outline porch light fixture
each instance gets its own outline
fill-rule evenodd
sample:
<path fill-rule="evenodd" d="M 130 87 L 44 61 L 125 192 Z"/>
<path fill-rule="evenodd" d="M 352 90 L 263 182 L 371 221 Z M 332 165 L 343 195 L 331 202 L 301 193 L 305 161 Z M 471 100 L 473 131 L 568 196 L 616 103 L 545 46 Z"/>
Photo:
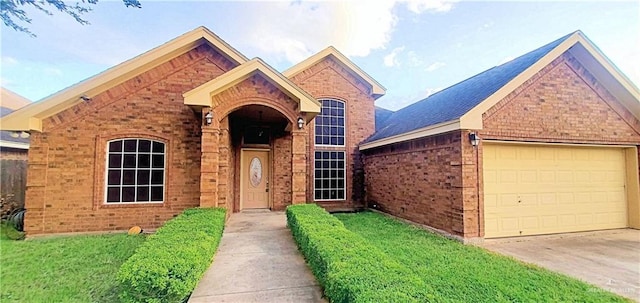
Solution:
<path fill-rule="evenodd" d="M 469 139 L 472 146 L 478 146 L 478 145 L 480 141 L 480 137 L 475 132 L 471 132 L 470 134 L 469 132 Z"/>
<path fill-rule="evenodd" d="M 205 125 L 211 125 L 213 120 L 213 115 L 212 111 L 210 111 L 205 115 L 204 119 L 205 117 Z"/>
<path fill-rule="evenodd" d="M 304 122 L 304 119 L 301 117 L 300 116 L 297 120 L 298 128 L 301 129 L 303 128 L 305 120 Z"/>

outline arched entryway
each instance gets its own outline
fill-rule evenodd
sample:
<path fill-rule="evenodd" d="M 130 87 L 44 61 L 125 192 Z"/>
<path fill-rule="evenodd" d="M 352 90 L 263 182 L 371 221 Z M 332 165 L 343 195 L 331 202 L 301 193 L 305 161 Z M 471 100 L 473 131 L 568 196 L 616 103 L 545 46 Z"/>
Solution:
<path fill-rule="evenodd" d="M 254 59 L 237 67 L 228 73 L 184 94 L 184 103 L 201 115 L 201 156 L 200 207 L 226 207 L 234 212 L 256 208 L 283 210 L 287 205 L 305 202 L 306 196 L 307 125 L 320 111 L 320 103 L 308 94 L 258 59 Z"/>
<path fill-rule="evenodd" d="M 229 190 L 227 198 L 234 211 L 238 211 L 250 209 L 282 209 L 291 203 L 291 197 L 288 186 L 292 177 L 291 147 L 292 143 L 292 121 L 281 112 L 271 107 L 257 104 L 252 104 L 239 107 L 227 115 L 221 124 L 221 134 L 228 134 L 228 178 Z"/>

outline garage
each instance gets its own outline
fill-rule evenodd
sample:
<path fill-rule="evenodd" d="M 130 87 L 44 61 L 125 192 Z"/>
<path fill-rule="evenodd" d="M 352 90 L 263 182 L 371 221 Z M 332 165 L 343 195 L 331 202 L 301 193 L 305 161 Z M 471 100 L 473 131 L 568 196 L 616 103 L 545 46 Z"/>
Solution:
<path fill-rule="evenodd" d="M 628 227 L 627 172 L 626 160 L 632 148 L 589 146 L 493 143 L 485 142 L 483 149 L 484 207 L 485 238 L 522 236 L 621 228 Z"/>

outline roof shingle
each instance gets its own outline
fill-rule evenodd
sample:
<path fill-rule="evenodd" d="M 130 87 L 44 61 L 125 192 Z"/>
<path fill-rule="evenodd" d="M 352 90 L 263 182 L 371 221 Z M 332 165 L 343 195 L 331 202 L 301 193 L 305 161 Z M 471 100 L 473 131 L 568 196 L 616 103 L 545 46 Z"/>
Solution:
<path fill-rule="evenodd" d="M 572 33 L 501 65 L 494 67 L 438 92 L 433 94 L 426 98 L 401 109 L 395 112 L 382 123 L 384 127 L 377 129 L 375 133 L 364 142 L 370 142 L 402 134 L 433 125 L 458 119 L 473 108 L 539 60 L 573 34 Z"/>

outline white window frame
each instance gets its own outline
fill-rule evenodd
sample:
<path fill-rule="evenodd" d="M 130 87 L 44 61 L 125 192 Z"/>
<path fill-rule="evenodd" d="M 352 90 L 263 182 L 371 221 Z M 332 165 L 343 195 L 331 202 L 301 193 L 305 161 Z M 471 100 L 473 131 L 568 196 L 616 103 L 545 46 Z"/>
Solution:
<path fill-rule="evenodd" d="M 314 145 L 318 147 L 346 147 L 347 139 L 347 115 L 346 102 L 340 100 L 328 98 L 325 98 L 317 100 L 321 102 L 326 101 L 333 101 L 338 102 L 343 104 L 343 116 L 342 118 L 344 122 L 344 125 L 342 126 L 343 130 L 343 143 L 342 145 L 322 144 L 317 144 L 316 141 L 318 135 L 316 131 L 317 123 L 317 118 L 321 118 L 321 114 L 319 114 L 315 117 L 316 121 L 314 125 Z M 339 118 L 341 117 L 337 117 L 335 118 Z"/>
<path fill-rule="evenodd" d="M 127 137 L 125 138 L 119 138 L 108 140 L 106 144 L 105 151 L 106 155 L 105 160 L 104 196 L 103 203 L 107 205 L 142 204 L 162 204 L 166 199 L 166 185 L 167 187 L 166 172 L 167 154 L 168 154 L 166 142 L 154 139 L 141 137 Z M 137 200 L 137 190 L 140 185 L 138 185 L 138 170 L 149 170 L 149 201 L 140 201 L 122 202 L 123 196 L 123 187 L 134 187 L 135 191 L 135 196 L 134 200 Z M 120 172 L 120 185 L 109 185 L 109 155 L 119 153 L 121 155 L 121 162 L 119 168 L 112 168 L 112 170 L 118 169 Z M 151 201 L 151 189 L 155 185 L 151 184 L 152 172 L 162 170 L 162 201 Z M 108 191 L 110 187 L 118 187 L 120 192 L 120 202 L 108 202 Z M 135 180 L 133 185 L 126 185 L 122 184 L 124 171 L 125 169 L 134 170 L 134 176 Z M 136 164 L 135 168 L 124 168 L 124 154 L 131 155 L 135 155 L 136 160 Z M 138 157 L 140 153 L 149 155 L 149 168 L 139 168 Z M 124 142 L 127 140 L 136 140 L 136 148 L 135 152 L 125 152 Z M 153 168 L 153 155 L 158 155 L 163 154 L 163 163 L 162 168 Z M 150 152 L 139 152 L 140 140 L 150 141 L 151 147 Z M 122 141 L 122 149 L 120 152 L 110 152 L 110 143 L 119 141 Z M 153 153 L 153 143 L 159 143 L 163 145 L 163 153 Z"/>
<path fill-rule="evenodd" d="M 347 175 L 346 171 L 347 165 L 347 155 L 346 151 L 342 150 L 315 150 L 314 153 L 313 176 L 313 197 L 314 201 L 342 201 L 347 200 Z M 342 169 L 343 173 L 342 181 L 343 179 L 343 184 L 342 188 L 334 188 L 337 190 L 343 190 L 343 197 L 336 199 L 330 199 L 316 198 L 316 190 L 318 190 L 315 183 L 318 180 L 322 181 L 326 179 L 321 177 L 317 178 L 316 173 L 316 162 L 319 159 L 315 157 L 315 152 L 329 152 L 342 153 L 343 155 L 342 162 L 343 160 L 343 165 Z M 333 190 L 333 188 L 329 188 L 327 189 L 323 188 L 319 190 Z M 321 172 L 325 168 L 320 168 Z M 328 180 L 333 180 L 330 176 Z M 333 171 L 332 170 L 329 166 L 329 171 Z M 335 169 L 335 171 L 339 171 L 339 169 Z M 336 180 L 340 180 L 338 177 Z M 326 159 L 321 159 L 324 161 Z"/>

